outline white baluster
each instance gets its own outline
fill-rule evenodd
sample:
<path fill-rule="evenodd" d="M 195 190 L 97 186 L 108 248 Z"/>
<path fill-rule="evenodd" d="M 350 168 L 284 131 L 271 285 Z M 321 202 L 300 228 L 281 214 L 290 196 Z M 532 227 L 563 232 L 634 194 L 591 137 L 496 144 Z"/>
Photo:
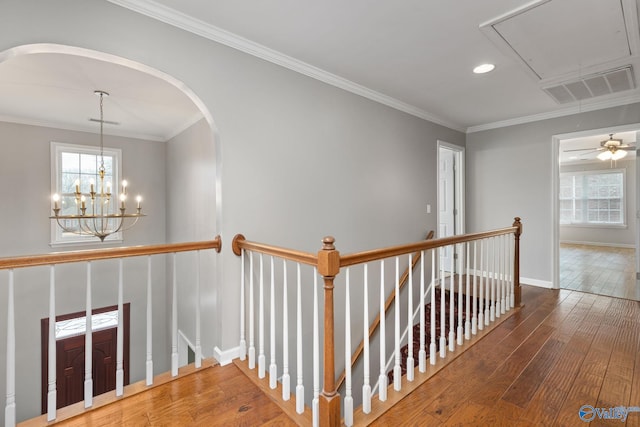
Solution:
<path fill-rule="evenodd" d="M 515 288 L 514 290 L 515 282 L 514 270 L 515 256 L 515 236 L 512 234 L 510 234 L 508 245 L 509 245 L 510 258 L 509 259 L 510 283 L 510 307 L 513 308 L 515 307 Z"/>
<path fill-rule="evenodd" d="M 353 404 L 352 389 L 351 366 L 350 360 L 351 358 L 351 347 L 350 298 L 350 270 L 347 266 L 346 271 L 345 304 L 345 386 L 344 411 L 344 424 L 349 427 L 353 425 Z"/>
<path fill-rule="evenodd" d="M 408 315 L 407 332 L 408 352 L 406 364 L 407 364 L 407 381 L 414 381 L 414 368 L 413 345 L 413 277 L 412 260 L 413 256 L 410 253 L 408 268 L 409 273 L 408 278 L 408 302 L 407 317 Z M 399 299 L 399 293 L 396 298 Z"/>
<path fill-rule="evenodd" d="M 313 273 L 314 282 L 313 289 L 313 356 L 312 360 L 313 380 L 312 418 L 312 423 L 314 427 L 319 426 L 319 405 L 320 383 L 320 366 L 319 359 L 320 355 L 319 334 L 319 322 L 318 297 L 318 277 L 317 268 L 314 266 Z"/>
<path fill-rule="evenodd" d="M 11 268 L 9 271 L 9 279 L 7 301 L 7 335 L 6 358 L 6 394 L 5 417 L 5 427 L 14 427 L 16 423 L 15 383 L 15 327 L 14 304 L 14 272 Z M 55 347 L 55 341 L 49 345 Z"/>
<path fill-rule="evenodd" d="M 456 333 L 457 341 L 457 345 L 462 345 L 464 341 L 463 332 L 463 302 L 464 296 L 462 291 L 463 279 L 464 245 L 459 243 L 458 247 L 459 251 L 458 268 L 459 268 L 458 275 L 458 321 Z"/>
<path fill-rule="evenodd" d="M 264 277 L 263 258 L 263 254 L 259 254 L 259 320 L 258 318 L 259 325 L 258 338 L 259 342 L 258 359 L 258 377 L 262 379 L 266 374 L 266 358 L 264 352 Z"/>
<path fill-rule="evenodd" d="M 118 264 L 119 277 L 118 282 L 118 323 L 117 327 L 116 364 L 116 396 L 122 396 L 124 389 L 124 376 L 123 353 L 124 343 L 123 334 L 124 330 L 123 325 L 124 321 L 123 306 L 123 259 L 119 257 Z"/>
<path fill-rule="evenodd" d="M 302 337 L 302 307 L 301 286 L 300 265 L 298 262 L 297 267 L 297 290 L 296 313 L 297 331 L 296 336 L 297 372 L 296 401 L 296 412 L 299 414 L 303 413 L 304 409 L 304 396 L 303 373 L 303 359 L 302 350 L 303 346 Z M 314 344 L 314 357 L 315 355 L 315 342 Z M 314 341 L 315 339 L 315 331 L 314 333 Z"/>
<path fill-rule="evenodd" d="M 492 306 L 491 321 L 494 321 L 495 319 L 500 317 L 499 287 L 498 278 L 497 280 L 498 269 L 497 238 L 493 237 L 491 240 L 492 246 L 492 272 Z"/>
<path fill-rule="evenodd" d="M 504 235 L 500 235 L 500 273 L 501 295 L 501 314 L 505 314 L 506 308 L 507 296 L 505 295 L 507 291 L 505 284 L 506 284 L 506 271 L 505 267 L 506 265 L 505 258 L 506 256 L 504 244 Z"/>
<path fill-rule="evenodd" d="M 436 301 L 435 297 L 436 283 L 436 277 L 435 272 L 437 267 L 436 264 L 436 249 L 432 249 L 431 252 L 432 257 L 431 270 L 431 277 L 430 318 L 430 364 L 435 366 L 436 362 L 436 356 L 437 352 L 436 343 Z"/>
<path fill-rule="evenodd" d="M 421 251 L 421 265 L 420 272 L 421 270 L 420 285 L 420 347 L 418 359 L 419 359 L 419 372 L 424 373 L 426 370 L 426 359 L 425 326 L 425 278 L 424 259 L 425 255 L 424 251 Z"/>
<path fill-rule="evenodd" d="M 480 242 L 480 266 L 479 275 L 480 273 L 479 282 L 479 286 L 478 309 L 478 330 L 484 330 L 484 311 L 485 301 L 484 301 L 486 297 L 485 293 L 484 266 L 484 242 L 482 239 Z"/>
<path fill-rule="evenodd" d="M 276 353 L 276 343 L 275 330 L 276 332 L 275 323 L 275 292 L 274 257 L 271 255 L 270 262 L 270 295 L 271 293 L 270 302 L 270 354 L 269 377 L 269 385 L 271 389 L 275 389 L 277 385 L 277 376 Z"/>
<path fill-rule="evenodd" d="M 152 330 L 153 332 L 152 323 L 152 283 L 151 256 L 147 256 L 147 296 L 146 319 L 146 385 L 148 386 L 153 384 L 153 371 L 152 348 Z"/>
<path fill-rule="evenodd" d="M 241 280 L 240 291 L 240 342 L 240 360 L 242 361 L 246 360 L 247 349 L 246 344 L 247 346 L 245 335 L 245 270 L 245 251 L 241 249 L 241 272 L 240 276 Z"/>
<path fill-rule="evenodd" d="M 394 308 L 395 306 L 394 315 L 394 352 L 395 358 L 394 371 L 394 390 L 398 391 L 401 390 L 401 364 L 400 341 L 400 302 L 399 304 L 400 296 L 400 292 L 399 283 L 400 279 L 399 266 L 399 257 L 395 257 L 395 291 Z"/>
<path fill-rule="evenodd" d="M 455 294 L 454 290 L 455 268 L 455 258 L 454 254 L 455 252 L 453 244 L 451 247 L 452 252 L 450 268 L 450 280 L 449 309 L 449 333 L 448 337 L 449 345 L 449 351 L 454 351 L 456 342 L 455 341 L 455 330 L 454 332 L 455 324 L 455 309 L 454 298 Z"/>
<path fill-rule="evenodd" d="M 371 412 L 371 393 L 370 376 L 369 333 L 369 318 L 368 314 L 369 310 L 368 291 L 368 264 L 364 264 L 364 291 L 363 328 L 364 345 L 363 354 L 364 373 L 363 390 L 362 394 L 363 396 L 363 401 L 362 405 L 363 411 L 366 415 Z"/>
<path fill-rule="evenodd" d="M 501 266 L 502 266 L 501 247 L 501 236 L 497 236 L 494 238 L 495 246 L 494 250 L 495 254 L 496 288 L 496 317 L 499 318 L 504 311 L 502 305 L 504 301 L 504 298 L 502 286 L 502 280 L 501 275 L 502 271 Z"/>
<path fill-rule="evenodd" d="M 48 353 L 48 383 L 47 406 L 47 421 L 53 421 L 56 417 L 57 400 L 56 375 L 56 345 L 55 326 L 56 322 L 55 299 L 55 265 L 50 265 L 50 285 L 49 308 Z"/>
<path fill-rule="evenodd" d="M 195 359 L 194 364 L 196 369 L 201 368 L 202 364 L 201 330 L 201 289 L 200 270 L 201 266 L 200 253 L 199 249 L 196 253 L 196 269 L 195 273 L 196 289 L 195 323 Z"/>
<path fill-rule="evenodd" d="M 471 282 L 470 273 L 470 246 L 471 246 L 468 242 L 466 245 L 466 311 L 464 331 L 465 339 L 468 340 L 471 338 L 471 307 L 470 309 L 471 301 L 471 297 L 470 280 Z"/>
<path fill-rule="evenodd" d="M 179 361 L 178 356 L 178 347 L 177 343 L 178 335 L 177 303 L 177 272 L 176 253 L 172 253 L 172 263 L 173 267 L 172 278 L 172 340 L 171 367 L 171 375 L 175 377 L 178 375 L 178 365 Z"/>
<path fill-rule="evenodd" d="M 288 315 L 288 291 L 287 264 L 285 259 L 283 259 L 283 364 L 282 387 L 282 397 L 284 401 L 290 400 L 290 385 L 289 362 L 289 351 Z"/>
<path fill-rule="evenodd" d="M 477 241 L 474 240 L 473 245 L 473 269 L 474 273 L 473 276 L 473 305 L 472 312 L 473 310 L 472 319 L 471 330 L 473 335 L 477 335 L 478 317 L 477 319 L 478 311 L 478 306 L 477 279 L 478 272 L 477 267 Z"/>
<path fill-rule="evenodd" d="M 490 239 L 486 239 L 486 263 L 485 298 L 485 305 L 484 322 L 485 326 L 489 325 L 491 320 L 493 320 L 491 314 L 493 309 L 491 305 L 492 304 L 491 291 L 491 284 L 490 261 Z"/>
<path fill-rule="evenodd" d="M 504 235 L 505 243 L 505 286 L 507 290 L 505 298 L 506 298 L 506 309 L 508 310 L 513 307 L 511 305 L 512 289 L 510 284 L 511 282 L 511 264 L 510 235 Z"/>
<path fill-rule="evenodd" d="M 446 338 L 446 313 L 445 309 L 446 307 L 446 288 L 445 269 L 444 262 L 441 262 L 440 275 L 441 298 L 440 311 L 440 340 L 439 345 L 440 353 L 440 357 L 443 358 L 446 356 L 447 347 Z M 446 254 L 446 248 L 439 248 L 440 252 L 440 260 L 442 260 L 442 253 L 444 250 Z"/>
<path fill-rule="evenodd" d="M 380 265 L 380 360 L 380 370 L 378 384 L 379 389 L 378 392 L 380 401 L 386 401 L 387 397 L 387 377 L 385 372 L 386 350 L 385 352 L 386 344 L 386 332 L 385 325 L 386 327 L 385 310 L 384 273 L 384 260 L 381 260 Z"/>
<path fill-rule="evenodd" d="M 504 235 L 503 238 L 504 263 L 503 266 L 503 283 L 505 291 L 505 303 L 503 306 L 506 311 L 510 310 L 511 306 L 510 301 L 511 292 L 510 281 L 510 268 L 509 264 L 510 260 L 509 239 L 509 235 Z"/>
<path fill-rule="evenodd" d="M 84 383 L 84 407 L 87 408 L 92 406 L 93 391 L 92 368 L 92 351 L 93 347 L 92 342 L 92 310 L 91 287 L 91 262 L 87 262 L 86 300 L 86 314 L 85 337 L 85 360 Z"/>
<path fill-rule="evenodd" d="M 256 364 L 255 343 L 254 339 L 255 331 L 255 322 L 254 318 L 255 314 L 254 299 L 254 257 L 252 252 L 248 252 L 250 264 L 249 287 L 249 363 L 249 369 L 255 369 Z"/>

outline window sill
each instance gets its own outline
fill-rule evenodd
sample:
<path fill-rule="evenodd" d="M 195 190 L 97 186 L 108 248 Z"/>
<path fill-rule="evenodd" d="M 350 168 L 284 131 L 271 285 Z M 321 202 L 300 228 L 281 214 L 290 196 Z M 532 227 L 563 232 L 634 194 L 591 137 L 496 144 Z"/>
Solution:
<path fill-rule="evenodd" d="M 90 240 L 79 240 L 63 242 L 49 242 L 50 247 L 55 248 L 83 247 L 95 245 L 116 244 L 123 244 L 123 238 L 113 239 L 106 239 L 102 243 L 98 238 Z"/>
<path fill-rule="evenodd" d="M 576 223 L 564 224 L 560 223 L 560 227 L 575 228 L 591 228 L 614 229 L 627 229 L 629 225 L 625 224 L 615 224 L 593 223 Z"/>

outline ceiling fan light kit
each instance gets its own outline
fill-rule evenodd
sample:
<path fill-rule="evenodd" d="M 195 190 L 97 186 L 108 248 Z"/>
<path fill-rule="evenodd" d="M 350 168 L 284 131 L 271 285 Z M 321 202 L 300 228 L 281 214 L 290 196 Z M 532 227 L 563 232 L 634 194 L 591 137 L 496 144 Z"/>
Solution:
<path fill-rule="evenodd" d="M 619 160 L 627 156 L 627 151 L 635 150 L 635 148 L 632 144 L 624 144 L 622 139 L 615 139 L 613 134 L 609 134 L 609 139 L 600 142 L 600 147 L 594 149 L 588 148 L 584 148 L 565 150 L 565 152 L 578 151 L 589 151 L 589 153 L 582 154 L 583 156 L 596 152 L 601 152 L 595 157 L 603 162 L 609 160 L 612 162 Z"/>

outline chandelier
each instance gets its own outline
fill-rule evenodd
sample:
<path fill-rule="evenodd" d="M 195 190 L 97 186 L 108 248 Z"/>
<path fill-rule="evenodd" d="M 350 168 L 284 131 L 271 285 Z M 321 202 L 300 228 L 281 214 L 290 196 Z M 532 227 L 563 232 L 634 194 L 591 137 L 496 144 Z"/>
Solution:
<path fill-rule="evenodd" d="M 57 193 L 52 196 L 54 215 L 49 218 L 55 220 L 64 232 L 85 236 L 94 236 L 103 241 L 110 235 L 130 228 L 137 223 L 138 219 L 146 215 L 142 214 L 141 205 L 142 198 L 139 194 L 136 199 L 137 204 L 135 213 L 127 213 L 126 204 L 128 195 L 127 180 L 122 180 L 119 198 L 120 203 L 117 209 L 112 190 L 112 185 L 110 181 L 104 181 L 106 172 L 104 159 L 103 132 L 104 121 L 103 104 L 103 98 L 110 95 L 106 91 L 97 90 L 93 93 L 99 96 L 100 118 L 100 165 L 97 171 L 97 187 L 94 179 L 90 179 L 90 191 L 86 193 L 81 192 L 81 182 L 79 178 L 75 182 L 75 192 L 63 195 L 72 197 L 75 201 L 75 213 L 61 214 L 61 196 Z"/>

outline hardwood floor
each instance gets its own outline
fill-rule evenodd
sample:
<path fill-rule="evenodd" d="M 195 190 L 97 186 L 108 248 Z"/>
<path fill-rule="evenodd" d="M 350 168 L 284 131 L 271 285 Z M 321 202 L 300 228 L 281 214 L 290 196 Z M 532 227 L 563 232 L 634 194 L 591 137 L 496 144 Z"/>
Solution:
<path fill-rule="evenodd" d="M 635 300 L 640 302 L 640 282 L 636 279 L 635 268 L 635 249 L 571 244 L 560 244 L 560 288 L 569 289 Z"/>
<path fill-rule="evenodd" d="M 595 407 L 640 406 L 640 302 L 632 301 L 567 290 L 550 290 L 524 286 L 523 292 L 524 307 L 381 417 L 372 425 L 385 426 L 409 425 L 480 426 L 577 426 L 585 424 L 579 417 L 578 411 L 584 404 Z M 626 426 L 640 426 L 640 413 L 629 413 Z M 596 416 L 591 425 L 626 425 L 619 420 L 599 420 Z"/>
<path fill-rule="evenodd" d="M 84 426 L 256 426 L 260 425 L 283 426 L 295 426 L 296 424 L 234 365 L 216 366 L 199 371 L 127 398 L 119 400 L 76 417 L 57 423 L 57 426 L 79 427 Z"/>
<path fill-rule="evenodd" d="M 640 406 L 640 302 L 568 290 L 554 290 L 522 286 L 524 306 L 375 421 L 375 426 L 575 426 L 586 425 L 579 417 L 579 409 L 584 405 L 600 408 Z M 203 370 L 137 395 L 91 411 L 82 416 L 59 423 L 65 426 L 145 425 L 205 425 L 210 426 L 297 425 L 237 368 L 234 364 Z M 629 414 L 626 421 L 593 419 L 591 425 L 640 426 L 640 412 Z M 391 387 L 389 397 L 395 393 Z"/>

